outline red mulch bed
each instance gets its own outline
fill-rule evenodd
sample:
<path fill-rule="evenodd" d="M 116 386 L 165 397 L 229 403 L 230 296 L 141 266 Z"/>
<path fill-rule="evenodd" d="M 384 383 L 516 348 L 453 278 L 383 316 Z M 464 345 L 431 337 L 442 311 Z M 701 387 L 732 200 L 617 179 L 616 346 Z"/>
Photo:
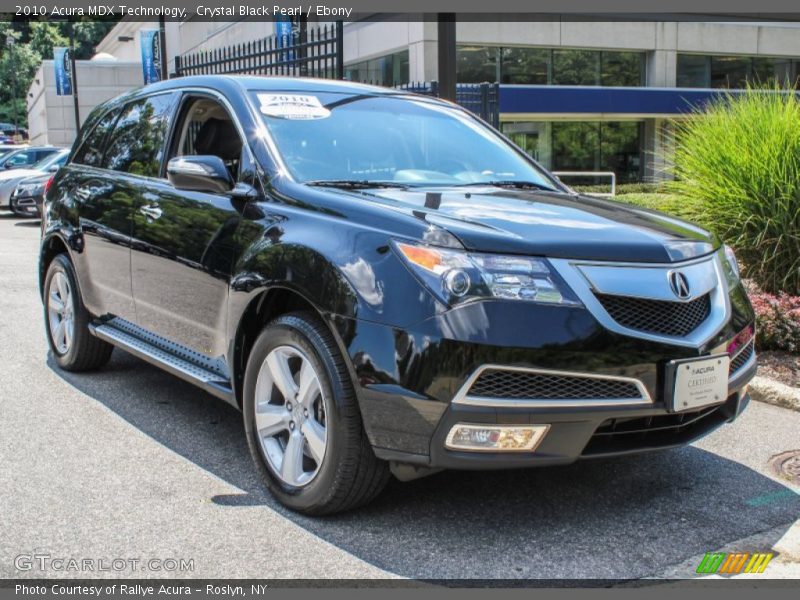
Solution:
<path fill-rule="evenodd" d="M 758 354 L 758 375 L 772 379 L 793 387 L 800 387 L 800 356 L 778 351 L 765 351 Z"/>

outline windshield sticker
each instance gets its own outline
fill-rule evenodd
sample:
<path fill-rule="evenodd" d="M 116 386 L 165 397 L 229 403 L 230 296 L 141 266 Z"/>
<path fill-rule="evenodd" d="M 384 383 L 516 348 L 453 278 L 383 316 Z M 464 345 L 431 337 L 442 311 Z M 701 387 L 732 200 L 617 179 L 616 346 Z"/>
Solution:
<path fill-rule="evenodd" d="M 324 107 L 316 96 L 292 94 L 256 94 L 259 100 L 261 113 L 267 116 L 289 119 L 318 119 L 330 117 L 330 111 Z"/>

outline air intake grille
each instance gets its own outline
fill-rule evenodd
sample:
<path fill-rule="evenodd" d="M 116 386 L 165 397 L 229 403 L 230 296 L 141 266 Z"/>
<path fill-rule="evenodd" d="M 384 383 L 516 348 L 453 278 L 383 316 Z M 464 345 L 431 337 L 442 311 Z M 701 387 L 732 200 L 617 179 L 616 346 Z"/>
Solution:
<path fill-rule="evenodd" d="M 729 417 L 723 406 L 713 406 L 690 412 L 674 414 L 656 415 L 641 417 L 608 419 L 598 427 L 582 454 L 585 456 L 609 454 L 639 450 L 668 447 L 691 442 L 725 422 Z"/>
<path fill-rule="evenodd" d="M 732 375 L 744 366 L 747 361 L 751 358 L 754 352 L 754 342 L 751 341 L 743 350 L 730 361 L 729 374 Z"/>
<path fill-rule="evenodd" d="M 623 296 L 596 294 L 605 309 L 614 320 L 621 325 L 628 328 L 650 333 L 680 337 L 687 335 L 696 329 L 710 314 L 710 298 L 708 294 L 688 302 L 676 302 L 645 299 Z"/>
<path fill-rule="evenodd" d="M 635 399 L 643 396 L 635 383 L 621 380 L 606 379 L 494 369 L 487 369 L 481 373 L 469 390 L 468 395 L 491 398 L 563 400 L 596 399 Z"/>

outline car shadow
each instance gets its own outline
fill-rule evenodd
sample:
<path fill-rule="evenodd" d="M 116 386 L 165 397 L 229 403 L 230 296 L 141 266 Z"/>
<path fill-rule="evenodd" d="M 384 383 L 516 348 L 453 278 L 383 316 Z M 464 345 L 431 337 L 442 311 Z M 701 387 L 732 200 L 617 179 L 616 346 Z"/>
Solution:
<path fill-rule="evenodd" d="M 28 217 L 17 217 L 21 219 L 19 222 L 15 223 L 15 227 L 20 227 L 41 228 L 41 222 L 38 218 L 36 219 L 32 219 Z"/>
<path fill-rule="evenodd" d="M 445 472 L 404 484 L 392 479 L 386 491 L 370 505 L 341 515 L 315 519 L 294 514 L 272 500 L 253 469 L 243 433 L 241 414 L 234 408 L 184 382 L 117 349 L 108 365 L 97 373 L 79 374 L 60 371 L 49 357 L 48 364 L 60 378 L 102 404 L 159 443 L 242 491 L 237 494 L 212 497 L 212 501 L 229 509 L 263 504 L 328 542 L 377 567 L 400 576 L 421 579 L 529 579 L 582 578 L 624 580 L 649 576 L 696 554 L 707 552 L 739 539 L 786 525 L 800 515 L 800 495 L 786 493 L 786 488 L 746 466 L 694 447 L 609 460 L 584 461 L 565 467 L 493 472 Z"/>

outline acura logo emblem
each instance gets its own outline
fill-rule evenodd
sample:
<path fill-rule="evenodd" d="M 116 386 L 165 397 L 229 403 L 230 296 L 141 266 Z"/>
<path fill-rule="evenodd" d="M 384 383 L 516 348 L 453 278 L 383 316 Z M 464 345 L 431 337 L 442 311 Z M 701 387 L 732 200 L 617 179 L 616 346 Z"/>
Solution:
<path fill-rule="evenodd" d="M 691 295 L 689 287 L 689 283 L 687 277 L 682 272 L 676 271 L 670 271 L 668 275 L 671 290 L 679 299 L 684 300 L 688 299 Z"/>

